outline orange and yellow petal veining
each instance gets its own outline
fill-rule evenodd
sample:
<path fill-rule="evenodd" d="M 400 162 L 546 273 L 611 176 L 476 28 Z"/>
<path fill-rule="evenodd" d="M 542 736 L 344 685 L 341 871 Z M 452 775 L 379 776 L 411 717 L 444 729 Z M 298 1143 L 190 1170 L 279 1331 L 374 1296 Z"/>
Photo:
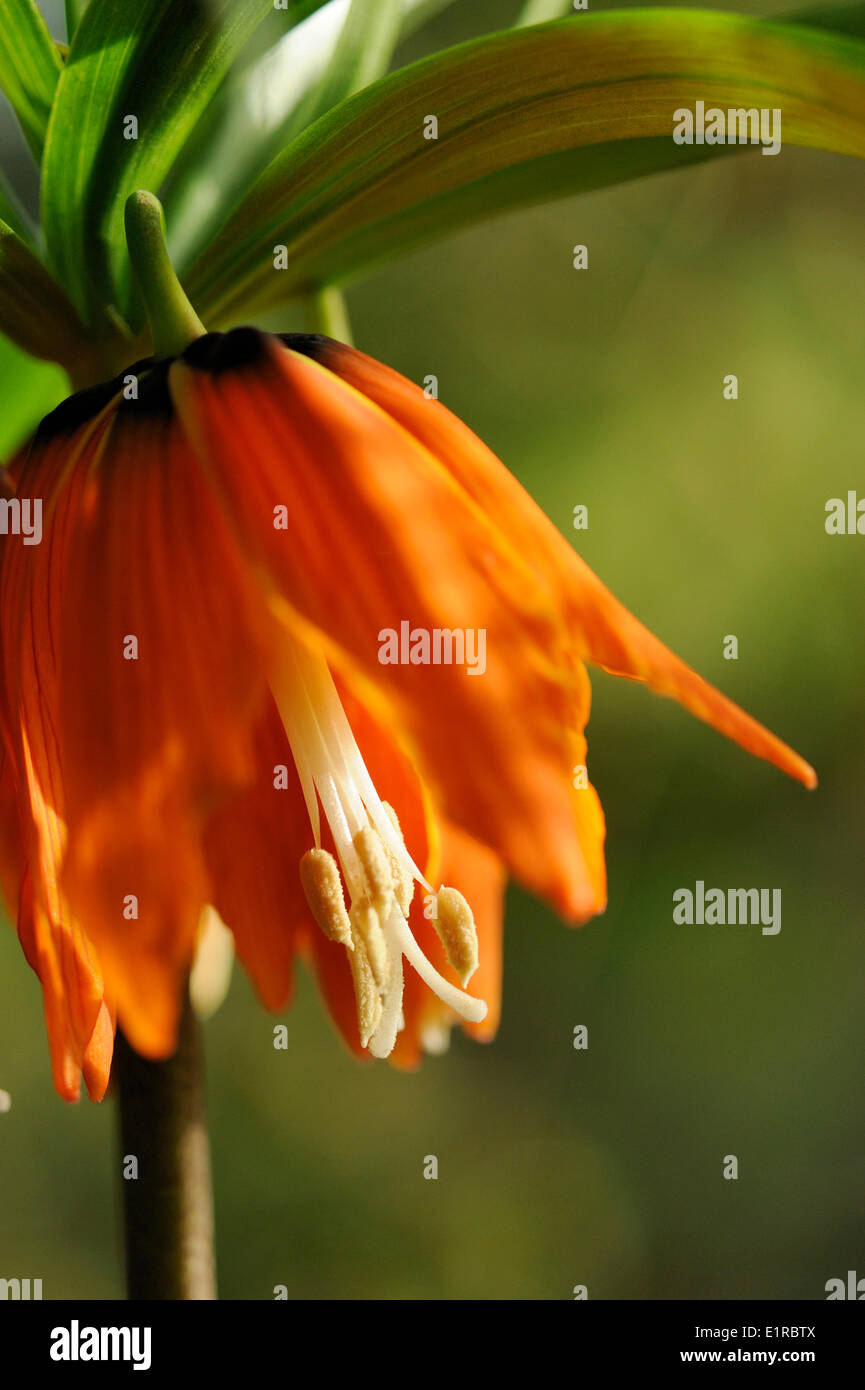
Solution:
<path fill-rule="evenodd" d="M 679 661 L 610 595 L 502 465 L 449 411 L 380 363 L 324 338 L 240 331 L 202 336 L 175 360 L 145 362 L 117 381 L 74 397 L 46 420 L 10 475 L 19 498 L 44 505 L 42 544 L 7 537 L 0 572 L 3 637 L 2 890 L 17 912 L 23 949 L 42 982 L 56 1087 L 72 1100 L 82 1077 L 96 1098 L 108 1082 L 115 1016 L 139 1052 L 168 1056 L 205 909 L 214 907 L 234 934 L 237 952 L 267 1008 L 281 1009 L 290 997 L 294 955 L 306 957 L 349 1048 L 409 1067 L 445 1045 L 455 1022 L 479 1040 L 494 1036 L 501 1006 L 503 887 L 511 874 L 577 924 L 605 908 L 604 815 L 584 765 L 591 694 L 585 662 L 643 681 L 810 786 L 815 775 L 803 760 Z M 414 633 L 472 637 L 476 660 L 432 659 L 405 646 Z"/>
<path fill-rule="evenodd" d="M 174 422 L 162 417 L 160 403 L 138 410 L 117 412 L 82 496 L 66 573 L 60 660 L 60 725 L 66 771 L 69 845 L 62 878 L 71 905 L 95 942 L 130 1041 L 144 1055 L 163 1056 L 172 1051 L 182 983 L 189 969 L 203 903 L 210 893 L 202 836 L 208 817 L 221 800 L 245 787 L 253 774 L 252 726 L 265 697 L 255 590 L 194 456 Z"/>
<path fill-rule="evenodd" d="M 41 979 L 56 1090 L 66 1099 L 77 1100 L 82 1072 L 91 1097 L 100 1100 L 107 1086 L 113 1042 L 113 1021 L 105 1000 L 102 973 L 92 945 L 77 922 L 60 887 L 59 875 L 66 842 L 64 789 L 57 736 L 56 640 L 60 598 L 59 565 L 70 535 L 61 520 L 52 530 L 45 546 L 25 546 L 12 536 L 4 542 L 3 582 L 5 695 L 3 716 L 6 750 L 3 769 L 5 854 L 3 883 L 6 900 L 17 907 L 19 935 L 26 957 Z M 58 478 L 67 462 L 47 451 L 34 466 L 38 487 L 51 509 Z M 67 481 L 72 493 L 80 476 L 79 459 L 88 457 L 96 432 L 83 436 Z"/>
<path fill-rule="evenodd" d="M 265 563 L 290 610 L 325 637 L 331 661 L 370 692 L 387 718 L 403 730 L 426 782 L 449 816 L 493 848 L 525 885 L 554 902 L 565 915 L 586 919 L 599 907 L 575 824 L 567 777 L 570 732 L 578 715 L 574 676 L 564 658 L 564 632 L 549 589 L 433 456 L 381 410 L 314 362 L 273 342 L 254 368 L 219 375 L 184 364 L 171 369 L 177 405 L 246 541 L 249 551 Z M 456 665 L 381 664 L 381 633 L 398 631 L 406 620 L 420 630 L 470 629 L 485 634 L 485 670 L 475 678 Z M 278 505 L 286 505 L 282 527 L 273 525 Z M 527 823 L 534 828 L 531 842 L 522 831 Z M 231 422 L 243 418 L 242 430 L 232 431 Z M 284 460 L 291 459 L 290 491 Z"/>
<path fill-rule="evenodd" d="M 309 845 L 310 826 L 285 732 L 274 702 L 269 696 L 254 734 L 255 778 L 244 791 L 220 804 L 208 818 L 204 842 L 211 887 L 211 902 L 233 934 L 238 957 L 248 972 L 265 1007 L 275 1011 L 284 1008 L 291 997 L 293 960 L 299 933 L 308 925 L 309 913 L 296 866 Z"/>
<path fill-rule="evenodd" d="M 816 785 L 816 773 L 802 758 L 693 671 L 639 622 L 604 586 L 518 482 L 483 443 L 440 402 L 429 400 L 418 386 L 361 352 L 321 339 L 315 354 L 323 364 L 382 408 L 438 458 L 496 526 L 521 547 L 539 575 L 553 587 L 562 608 L 574 654 L 612 673 L 648 683 L 658 694 L 668 696 L 750 752 L 769 761 L 810 788 Z"/>

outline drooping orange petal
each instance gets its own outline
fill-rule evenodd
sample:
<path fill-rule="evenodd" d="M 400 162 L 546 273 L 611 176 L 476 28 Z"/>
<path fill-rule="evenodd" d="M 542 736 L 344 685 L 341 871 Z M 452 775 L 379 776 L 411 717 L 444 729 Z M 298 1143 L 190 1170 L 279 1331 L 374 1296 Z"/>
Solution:
<path fill-rule="evenodd" d="M 300 881 L 299 861 L 313 843 L 309 820 L 286 735 L 274 703 L 269 697 L 254 735 L 255 779 L 248 788 L 218 807 L 206 824 L 205 849 L 212 888 L 211 901 L 234 936 L 238 957 L 248 971 L 264 1005 L 271 1010 L 283 1009 L 289 1000 L 292 986 L 292 965 L 297 929 L 309 922 L 309 912 Z"/>
<path fill-rule="evenodd" d="M 614 674 L 648 683 L 658 693 L 671 698 L 753 754 L 772 763 L 810 788 L 816 785 L 816 775 L 808 763 L 772 733 L 719 692 L 665 646 L 610 593 L 496 456 L 456 417 L 438 401 L 428 399 L 416 385 L 363 353 L 325 339 L 310 343 L 310 351 L 330 369 L 385 410 L 446 465 L 455 479 L 514 543 L 519 544 L 538 574 L 554 584 L 566 612 L 576 654 Z"/>
<path fill-rule="evenodd" d="M 14 920 L 17 913 L 21 883 L 26 872 L 26 857 L 20 829 L 20 813 L 19 790 L 8 748 L 8 735 L 5 742 L 0 739 L 0 890 L 9 916 Z"/>
<path fill-rule="evenodd" d="M 84 1080 L 91 1100 L 96 1101 L 103 1099 L 109 1082 L 113 1055 L 115 1028 L 115 1017 L 107 1002 L 103 1001 L 89 1042 L 85 1051 L 82 1069 Z"/>
<path fill-rule="evenodd" d="M 33 766 L 47 805 L 58 809 L 64 831 L 62 889 L 74 917 L 86 923 L 130 1043 L 145 1056 L 168 1056 L 174 1045 L 181 982 L 190 964 L 208 882 L 200 840 L 203 820 L 221 795 L 244 785 L 252 773 L 248 728 L 264 692 L 254 588 L 198 464 L 159 398 L 142 380 L 140 399 L 118 408 L 75 463 L 75 438 L 62 440 L 65 475 L 54 484 L 42 557 L 17 597 L 32 627 L 32 675 L 20 716 L 28 737 L 40 721 L 49 723 L 54 744 Z M 36 458 L 22 470 L 19 496 L 39 496 L 40 466 Z M 55 688 L 44 684 L 50 667 Z"/>
<path fill-rule="evenodd" d="M 48 910 L 45 905 L 44 883 L 35 894 L 29 872 L 23 877 L 19 892 L 18 933 L 26 958 L 40 979 L 55 1087 L 66 1101 L 78 1100 L 82 1071 L 91 1099 L 101 1100 L 108 1084 L 113 1048 L 113 1018 L 107 1006 L 101 970 L 94 949 L 60 894 L 49 892 L 46 896 L 55 904 Z M 46 861 L 51 852 L 46 846 L 44 827 L 51 816 L 44 811 L 36 816 L 41 826 L 41 876 L 50 874 L 56 890 L 57 874 Z"/>
<path fill-rule="evenodd" d="M 61 520 L 39 546 L 26 545 L 22 537 L 10 535 L 4 543 L 2 589 L 5 676 L 3 721 L 7 748 L 2 781 L 14 796 L 18 819 L 17 829 L 4 813 L 4 838 L 16 846 L 12 859 L 5 859 L 3 877 L 6 896 L 18 902 L 18 931 L 26 956 L 41 981 L 55 1084 L 62 1097 L 70 1101 L 78 1100 L 82 1069 L 92 1099 L 101 1099 L 108 1081 L 114 1028 L 104 1000 L 102 975 L 91 944 L 72 913 L 58 883 L 65 844 L 64 788 L 58 760 L 55 640 L 60 591 L 55 565 L 69 541 Z M 28 464 L 31 495 L 43 501 L 50 517 L 62 468 L 60 451 L 33 449 Z M 82 440 L 81 458 L 92 445 L 95 434 Z M 14 880 L 14 858 L 19 858 L 18 884 Z"/>
<path fill-rule="evenodd" d="M 578 707 L 581 716 L 573 721 L 570 738 L 569 786 L 572 804 L 577 823 L 579 840 L 582 848 L 596 912 L 604 911 L 607 903 L 607 881 L 604 848 L 606 828 L 604 814 L 598 794 L 589 779 L 587 765 L 587 743 L 584 731 L 591 705 L 591 685 L 585 666 L 579 661 L 574 668 Z M 570 920 L 578 925 L 586 921 L 585 917 L 571 915 Z"/>
<path fill-rule="evenodd" d="M 436 459 L 381 410 L 320 366 L 263 338 L 261 354 L 250 365 L 220 372 L 214 363 L 175 363 L 169 378 L 179 410 L 247 547 L 268 569 L 291 611 L 329 638 L 328 656 L 377 706 L 383 718 L 403 728 L 424 778 L 451 820 L 470 829 L 496 852 L 528 887 L 552 900 L 565 915 L 586 918 L 599 906 L 580 842 L 570 790 L 570 739 L 577 711 L 574 674 L 562 651 L 563 638 L 549 590 Z M 422 630 L 481 629 L 486 636 L 486 670 L 472 676 L 460 665 L 382 664 L 379 660 L 380 635 L 405 621 Z M 275 526 L 278 508 L 287 510 Z"/>
<path fill-rule="evenodd" d="M 114 1019 L 104 997 L 101 973 L 92 947 L 80 927 L 67 915 L 59 920 L 51 920 L 40 906 L 34 905 L 29 877 L 22 881 L 19 905 L 18 932 L 25 958 L 40 980 L 54 1084 L 61 1098 L 72 1104 L 79 1100 L 82 1074 L 91 1100 L 99 1102 L 104 1097 L 110 1076 L 114 1039 Z"/>

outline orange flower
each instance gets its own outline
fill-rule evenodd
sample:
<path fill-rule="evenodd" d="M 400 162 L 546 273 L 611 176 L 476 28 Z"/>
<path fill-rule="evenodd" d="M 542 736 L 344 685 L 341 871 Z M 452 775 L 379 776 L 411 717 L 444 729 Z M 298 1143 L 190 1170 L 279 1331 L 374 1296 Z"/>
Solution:
<path fill-rule="evenodd" d="M 294 955 L 311 960 L 329 1008 L 350 1046 L 409 1065 L 441 1046 L 458 1015 L 478 1038 L 494 1033 L 499 1006 L 502 894 L 509 873 L 577 924 L 605 908 L 604 820 L 593 788 L 574 789 L 572 768 L 585 762 L 589 662 L 648 683 L 810 787 L 815 774 L 798 756 L 686 667 L 614 600 L 494 456 L 443 407 L 386 367 L 326 338 L 237 331 L 201 336 L 174 360 L 140 362 L 110 384 L 78 393 L 47 418 L 12 471 L 18 498 L 43 502 L 43 543 L 7 538 L 0 577 L 4 650 L 4 759 L 0 773 L 4 890 L 18 906 L 19 936 L 43 987 L 56 1086 L 73 1100 L 82 1070 L 91 1096 L 103 1094 L 110 1064 L 114 1013 L 139 1052 L 158 1058 L 172 1053 L 180 1002 L 208 903 L 222 916 L 265 1005 L 280 1010 L 289 999 Z M 483 661 L 459 662 L 460 640 L 484 642 Z"/>

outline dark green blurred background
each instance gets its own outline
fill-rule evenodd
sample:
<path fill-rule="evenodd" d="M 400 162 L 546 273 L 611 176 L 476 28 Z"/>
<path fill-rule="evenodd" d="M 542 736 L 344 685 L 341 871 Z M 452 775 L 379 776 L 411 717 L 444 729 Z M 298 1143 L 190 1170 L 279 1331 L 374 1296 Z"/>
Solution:
<path fill-rule="evenodd" d="M 589 765 L 607 814 L 610 899 L 607 914 L 576 933 L 516 889 L 508 895 L 503 1029 L 491 1047 L 463 1041 L 412 1076 L 345 1056 L 305 975 L 288 1016 L 289 1052 L 272 1049 L 272 1025 L 241 975 L 206 1031 L 222 1296 L 266 1300 L 280 1283 L 296 1298 L 566 1299 L 583 1283 L 592 1299 L 823 1299 L 826 1280 L 864 1267 L 862 1070 L 863 564 L 865 537 L 825 535 L 825 501 L 864 486 L 865 395 L 862 389 L 865 173 L 855 162 L 785 147 L 777 159 L 751 154 L 499 220 L 399 262 L 348 293 L 357 344 L 417 380 L 435 372 L 443 399 L 501 455 L 614 592 L 679 653 L 809 758 L 822 779 L 812 795 L 638 686 L 594 673 Z M 0 1276 L 42 1277 L 45 1297 L 122 1297 L 113 1103 L 65 1108 L 52 1091 L 38 985 L 10 929 L 0 932 L 0 1084 L 13 1099 L 0 1121 Z M 671 894 L 699 878 L 708 885 L 781 887 L 784 926 L 774 938 L 753 927 L 674 927 Z M 461 0 L 414 39 L 409 57 L 509 21 L 517 5 Z M 722 400 L 724 374 L 739 375 L 739 401 Z M 575 504 L 589 506 L 589 531 L 572 532 Z M 589 270 L 572 269 L 573 244 L 589 246 Z M 722 659 L 723 637 L 739 636 L 739 661 Z M 574 1025 L 589 1027 L 589 1050 L 573 1050 Z M 738 1155 L 739 1181 L 721 1177 L 726 1154 Z M 439 1157 L 439 1180 L 423 1180 L 426 1154 Z"/>

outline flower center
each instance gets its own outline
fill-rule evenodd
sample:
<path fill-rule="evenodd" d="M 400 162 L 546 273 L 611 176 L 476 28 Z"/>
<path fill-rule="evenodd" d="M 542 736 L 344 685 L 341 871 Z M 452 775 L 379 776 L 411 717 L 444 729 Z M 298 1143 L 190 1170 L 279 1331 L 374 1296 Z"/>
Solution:
<path fill-rule="evenodd" d="M 451 965 L 465 985 L 478 965 L 477 936 L 471 911 L 461 893 L 443 886 L 435 894 L 407 851 L 395 812 L 379 797 L 356 742 L 325 659 L 290 638 L 280 643 L 285 658 L 273 691 L 290 744 L 316 845 L 301 858 L 300 876 L 310 909 L 323 934 L 346 947 L 353 978 L 362 1045 L 378 1058 L 388 1057 L 404 1022 L 402 1013 L 404 957 L 441 1001 L 466 1020 L 480 1022 L 487 1014 L 487 1005 L 445 980 L 424 955 L 409 927 L 408 918 L 416 883 L 429 895 L 431 917 Z M 321 808 L 331 831 L 337 859 L 321 847 Z"/>

